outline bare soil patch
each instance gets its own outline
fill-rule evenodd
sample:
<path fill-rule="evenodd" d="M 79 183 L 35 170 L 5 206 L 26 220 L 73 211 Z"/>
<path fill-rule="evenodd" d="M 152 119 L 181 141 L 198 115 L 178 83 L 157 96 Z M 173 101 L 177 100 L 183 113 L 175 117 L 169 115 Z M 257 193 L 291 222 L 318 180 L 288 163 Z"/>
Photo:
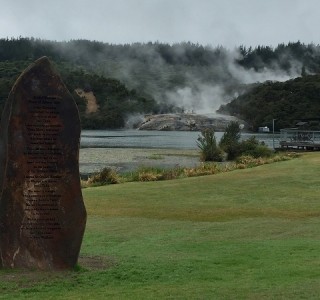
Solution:
<path fill-rule="evenodd" d="M 87 101 L 86 114 L 94 113 L 98 111 L 99 107 L 97 103 L 96 98 L 93 93 L 92 91 L 88 92 L 86 92 L 83 90 L 79 88 L 75 90 L 77 94 L 81 97 L 84 97 L 86 100 Z"/>

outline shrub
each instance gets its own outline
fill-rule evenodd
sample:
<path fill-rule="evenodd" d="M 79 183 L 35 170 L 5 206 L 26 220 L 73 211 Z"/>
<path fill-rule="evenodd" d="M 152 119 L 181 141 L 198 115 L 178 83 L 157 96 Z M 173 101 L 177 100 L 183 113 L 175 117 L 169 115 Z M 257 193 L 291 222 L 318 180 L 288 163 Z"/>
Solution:
<path fill-rule="evenodd" d="M 247 155 L 251 156 L 255 158 L 262 157 L 271 157 L 273 153 L 274 152 L 265 145 L 266 144 L 260 143 L 254 136 L 250 138 L 241 142 L 239 146 L 241 150 L 239 150 L 241 155 Z"/>
<path fill-rule="evenodd" d="M 255 158 L 249 155 L 244 155 L 237 158 L 236 163 L 236 168 L 241 169 L 250 168 L 252 167 L 261 165 L 266 163 L 266 161 L 261 159 Z"/>
<path fill-rule="evenodd" d="M 244 155 L 237 158 L 235 168 L 240 169 L 250 168 L 253 167 L 271 163 L 283 161 L 290 160 L 296 157 L 298 157 L 299 156 L 295 154 L 291 155 L 289 153 L 285 153 L 283 154 L 277 155 L 270 157 L 258 157 L 256 158 L 249 155 Z"/>
<path fill-rule="evenodd" d="M 198 147 L 201 151 L 200 157 L 201 161 L 222 161 L 223 159 L 223 151 L 217 146 L 216 139 L 214 132 L 214 129 L 206 129 L 202 131 L 201 132 L 201 136 L 198 137 L 197 141 L 197 145 Z"/>
<path fill-rule="evenodd" d="M 136 170 L 132 172 L 125 175 L 124 176 L 126 177 L 126 181 L 151 181 L 160 180 L 163 170 L 160 168 L 155 167 L 151 167 L 141 166 Z"/>
<path fill-rule="evenodd" d="M 136 172 L 132 173 L 132 180 L 135 181 L 150 181 L 165 180 L 169 180 L 176 179 L 184 175 L 184 169 L 178 166 L 178 165 L 173 168 L 167 169 L 152 167 L 140 167 Z"/>
<path fill-rule="evenodd" d="M 88 179 L 88 185 L 95 184 L 103 185 L 108 184 L 116 184 L 120 182 L 119 176 L 118 175 L 114 169 L 108 167 L 104 167 L 99 173 L 95 174 Z"/>
<path fill-rule="evenodd" d="M 236 121 L 231 121 L 226 128 L 225 132 L 222 137 L 219 144 L 220 148 L 227 153 L 227 159 L 229 160 L 233 160 L 239 156 L 241 154 L 239 145 L 240 135 L 240 124 Z"/>
<path fill-rule="evenodd" d="M 227 127 L 225 132 L 223 136 L 220 141 L 220 146 L 227 154 L 227 160 L 234 160 L 243 155 L 250 156 L 255 158 L 262 157 L 271 157 L 274 152 L 265 145 L 261 143 L 254 137 L 248 139 L 240 142 L 240 128 L 238 122 L 231 122 Z"/>
<path fill-rule="evenodd" d="M 251 155 L 256 158 L 261 157 L 270 157 L 274 154 L 273 153 L 272 149 L 268 148 L 267 146 L 259 144 L 253 151 L 252 151 L 248 153 L 247 154 Z"/>
<path fill-rule="evenodd" d="M 203 163 L 199 166 L 194 168 L 185 168 L 184 170 L 184 174 L 188 177 L 192 177 L 199 176 L 216 174 L 220 172 L 221 172 L 217 164 L 213 163 Z"/>
<path fill-rule="evenodd" d="M 164 170 L 163 175 L 163 179 L 166 180 L 176 179 L 180 177 L 184 174 L 184 169 L 178 165 L 173 168 L 168 169 Z"/>
<path fill-rule="evenodd" d="M 160 174 L 155 173 L 151 172 L 142 172 L 138 174 L 138 180 L 141 181 L 157 181 L 161 179 L 162 175 Z"/>

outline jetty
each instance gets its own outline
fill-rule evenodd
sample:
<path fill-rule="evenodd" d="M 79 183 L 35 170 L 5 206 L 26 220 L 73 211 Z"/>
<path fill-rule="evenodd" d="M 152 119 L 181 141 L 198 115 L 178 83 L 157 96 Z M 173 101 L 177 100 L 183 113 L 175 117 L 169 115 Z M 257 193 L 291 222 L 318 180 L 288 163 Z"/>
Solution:
<path fill-rule="evenodd" d="M 311 150 L 320 150 L 320 131 L 317 131 L 303 130 L 292 128 L 294 129 L 281 129 L 280 132 L 279 144 L 281 148 L 285 148 L 287 149 L 294 148 L 292 149 Z"/>

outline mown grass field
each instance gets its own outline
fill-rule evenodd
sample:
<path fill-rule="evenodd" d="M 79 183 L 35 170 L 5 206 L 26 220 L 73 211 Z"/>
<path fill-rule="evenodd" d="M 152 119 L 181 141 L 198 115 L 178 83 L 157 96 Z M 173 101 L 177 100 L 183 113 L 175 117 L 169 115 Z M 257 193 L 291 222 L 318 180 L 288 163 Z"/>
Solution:
<path fill-rule="evenodd" d="M 70 272 L 50 273 L 31 271 L 0 271 L 0 299 L 320 299 L 320 153 L 308 153 L 297 159 L 209 176 L 188 178 L 178 180 L 142 183 L 131 183 L 84 189 L 83 193 L 88 213 L 88 222 L 82 247 L 79 270 Z"/>

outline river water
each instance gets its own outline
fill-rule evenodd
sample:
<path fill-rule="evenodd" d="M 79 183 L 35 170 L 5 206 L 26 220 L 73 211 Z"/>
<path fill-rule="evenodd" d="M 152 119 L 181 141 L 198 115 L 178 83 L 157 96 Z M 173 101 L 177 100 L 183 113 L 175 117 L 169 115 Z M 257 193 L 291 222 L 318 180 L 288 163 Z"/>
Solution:
<path fill-rule="evenodd" d="M 135 170 L 141 166 L 148 166 L 166 168 L 172 168 L 178 165 L 185 167 L 193 167 L 200 164 L 199 153 L 196 141 L 201 132 L 187 131 L 150 131 L 128 130 L 84 130 L 81 134 L 80 167 L 81 176 L 85 178 L 91 174 L 99 171 L 105 167 L 110 167 L 115 169 L 121 173 Z M 264 141 L 271 149 L 273 145 L 273 138 L 272 134 L 254 134 L 259 141 Z M 247 133 L 242 133 L 240 138 L 247 139 L 254 135 Z M 217 143 L 221 139 L 223 132 L 215 132 Z"/>
<path fill-rule="evenodd" d="M 197 149 L 197 144 L 196 142 L 201 132 L 191 131 L 150 131 L 128 130 L 83 130 L 81 134 L 81 148 L 135 148 L 154 149 L 158 148 L 169 149 Z M 273 142 L 277 148 L 278 142 L 278 134 L 273 141 L 273 134 L 265 134 L 241 133 L 241 139 L 247 139 L 255 135 L 257 139 L 266 143 L 271 149 L 273 146 Z M 224 133 L 223 132 L 216 132 L 215 135 L 218 143 Z"/>

